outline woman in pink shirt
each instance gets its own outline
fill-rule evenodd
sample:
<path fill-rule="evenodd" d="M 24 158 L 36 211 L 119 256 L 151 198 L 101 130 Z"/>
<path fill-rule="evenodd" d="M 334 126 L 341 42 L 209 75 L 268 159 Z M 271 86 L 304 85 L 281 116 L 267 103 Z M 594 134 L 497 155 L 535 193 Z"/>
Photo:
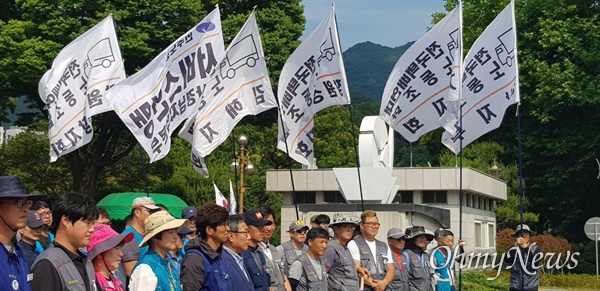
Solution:
<path fill-rule="evenodd" d="M 99 290 L 110 291 L 125 291 L 124 285 L 111 273 L 118 268 L 123 255 L 122 250 L 123 245 L 133 239 L 133 233 L 119 234 L 109 226 L 104 224 L 94 224 L 95 231 L 92 235 L 87 249 L 88 253 L 88 259 L 93 262 L 96 278 L 97 286 Z"/>

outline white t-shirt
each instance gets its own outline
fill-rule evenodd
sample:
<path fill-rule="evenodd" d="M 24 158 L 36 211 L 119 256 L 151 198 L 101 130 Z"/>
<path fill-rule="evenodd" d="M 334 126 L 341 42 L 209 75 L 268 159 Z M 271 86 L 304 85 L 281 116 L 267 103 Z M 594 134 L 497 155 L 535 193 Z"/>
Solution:
<path fill-rule="evenodd" d="M 347 247 L 350 252 L 353 259 L 353 260 L 361 262 L 360 261 L 360 252 L 358 247 L 355 241 L 351 240 L 350 242 L 349 240 Z M 375 266 L 378 267 L 378 262 L 377 257 L 380 255 L 376 253 L 376 241 L 369 241 L 365 239 L 366 242 L 371 252 L 371 253 L 375 259 Z M 387 263 L 393 263 L 393 259 L 391 251 L 388 245 L 386 243 L 387 251 L 387 252 L 384 258 L 385 258 Z"/>

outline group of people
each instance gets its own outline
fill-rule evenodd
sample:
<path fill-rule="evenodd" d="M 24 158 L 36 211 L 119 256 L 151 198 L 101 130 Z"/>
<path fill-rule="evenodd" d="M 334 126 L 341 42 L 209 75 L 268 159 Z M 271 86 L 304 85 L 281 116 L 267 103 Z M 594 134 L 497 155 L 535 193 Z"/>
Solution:
<path fill-rule="evenodd" d="M 337 213 L 331 222 L 329 216 L 323 214 L 312 217 L 309 225 L 300 220 L 292 222 L 287 230 L 291 239 L 278 246 L 271 245 L 271 239 L 276 230 L 276 212 L 265 206 L 249 210 L 241 214 L 230 215 L 226 209 L 216 204 L 207 204 L 198 209 L 191 206 L 184 209 L 180 218 L 176 218 L 149 197 L 139 197 L 133 200 L 131 212 L 125 229 L 121 234 L 111 228 L 109 214 L 104 210 L 98 208 L 93 198 L 82 194 L 63 195 L 57 198 L 51 211 L 49 205 L 43 202 L 47 195 L 29 195 L 17 176 L 2 176 L 0 180 L 0 240 L 4 246 L 0 252 L 0 279 L 0 290 L 194 290 L 262 290 L 266 291 L 315 290 L 455 290 L 454 265 L 449 263 L 453 257 L 454 235 L 449 229 L 439 229 L 433 234 L 426 232 L 424 226 L 411 226 L 404 231 L 398 228 L 388 229 L 386 242 L 376 240 L 380 225 L 376 211 L 366 210 L 356 220 L 350 214 Z M 526 226 L 516 232 L 519 236 L 516 243 L 522 251 L 528 252 L 530 230 Z M 536 277 L 523 277 L 522 270 L 517 270 L 514 286 L 536 282 Z M 427 245 L 435 239 L 440 249 L 436 252 L 427 251 Z"/>

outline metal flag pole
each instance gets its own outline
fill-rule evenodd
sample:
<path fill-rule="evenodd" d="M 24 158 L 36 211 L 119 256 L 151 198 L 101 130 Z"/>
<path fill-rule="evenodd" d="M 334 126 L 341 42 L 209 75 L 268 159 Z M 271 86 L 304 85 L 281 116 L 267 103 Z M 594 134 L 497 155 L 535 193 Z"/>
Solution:
<path fill-rule="evenodd" d="M 138 144 L 139 152 L 140 152 L 140 156 L 142 167 L 144 178 L 145 184 L 145 188 L 147 197 L 151 197 L 149 195 L 149 188 L 148 177 L 145 165 L 145 161 L 143 156 L 143 152 L 142 148 L 140 144 Z"/>
<path fill-rule="evenodd" d="M 356 165 L 357 165 L 358 179 L 359 188 L 361 201 L 361 208 L 364 213 L 365 210 L 364 203 L 363 190 L 361 177 L 360 170 L 360 165 L 357 147 L 356 142 L 356 134 L 355 132 L 353 120 L 352 105 L 347 105 L 349 111 L 351 127 L 352 131 L 352 140 L 355 153 Z"/>
<path fill-rule="evenodd" d="M 234 181 L 236 186 L 235 189 L 235 193 L 236 199 L 239 199 L 239 195 L 238 188 L 239 187 L 238 182 L 238 164 L 236 152 L 236 146 L 235 148 L 236 141 L 234 132 L 232 131 L 231 135 L 232 139 L 232 152 L 234 163 L 233 161 L 234 169 Z"/>
<path fill-rule="evenodd" d="M 283 132 L 284 141 L 286 150 L 285 152 L 287 157 L 288 167 L 290 175 L 290 179 L 292 188 L 292 194 L 294 206 L 295 208 L 296 220 L 299 220 L 299 210 L 297 200 L 297 196 L 295 188 L 293 173 L 292 168 L 292 160 L 289 154 L 289 147 L 283 121 L 283 116 L 280 107 L 279 100 L 277 94 L 277 84 L 273 84 L 273 92 L 275 96 L 275 99 L 277 103 L 277 110 L 279 118 L 282 122 L 277 126 L 281 126 L 281 129 Z M 270 59 L 265 58 L 269 71 L 270 78 L 274 80 L 273 76 L 271 75 L 273 71 L 271 65 Z M 263 33 L 263 29 L 262 22 L 258 21 L 257 17 L 261 34 Z M 263 42 L 263 46 L 266 54 L 267 48 L 266 43 Z M 258 17 L 258 14 L 258 10 L 255 10 Z M 256 9 L 256 5 L 254 8 Z"/>

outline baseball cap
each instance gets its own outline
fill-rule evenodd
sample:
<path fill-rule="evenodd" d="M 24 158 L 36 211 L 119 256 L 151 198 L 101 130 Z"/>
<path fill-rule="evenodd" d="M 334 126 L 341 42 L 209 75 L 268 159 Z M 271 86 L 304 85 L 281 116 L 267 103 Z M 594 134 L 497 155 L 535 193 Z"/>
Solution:
<path fill-rule="evenodd" d="M 305 225 L 304 221 L 298 220 L 293 222 L 292 222 L 289 227 L 287 232 L 297 231 L 303 229 L 309 230 L 309 226 Z"/>
<path fill-rule="evenodd" d="M 36 228 L 40 227 L 44 225 L 44 222 L 41 216 L 34 211 L 29 210 L 31 211 L 28 212 L 27 221 L 27 226 L 29 226 L 31 228 Z"/>
<path fill-rule="evenodd" d="M 192 231 L 186 227 L 181 228 L 178 232 L 178 235 L 182 236 L 187 235 L 191 233 L 192 233 Z"/>
<path fill-rule="evenodd" d="M 246 211 L 243 215 L 244 221 L 247 225 L 258 226 L 271 225 L 272 223 L 271 221 L 264 219 L 264 218 L 261 212 L 257 209 L 253 209 Z"/>
<path fill-rule="evenodd" d="M 184 219 L 189 219 L 197 216 L 197 212 L 198 212 L 197 208 L 192 206 L 188 206 L 183 209 L 181 217 Z"/>
<path fill-rule="evenodd" d="M 148 209 L 153 210 L 160 210 L 161 208 L 155 205 L 155 204 L 154 200 L 150 197 L 138 197 L 133 200 L 132 204 L 131 209 L 134 209 L 142 206 Z"/>
<path fill-rule="evenodd" d="M 404 238 L 405 236 L 404 232 L 399 228 L 392 228 L 388 230 L 387 234 L 387 238 L 398 239 Z"/>

